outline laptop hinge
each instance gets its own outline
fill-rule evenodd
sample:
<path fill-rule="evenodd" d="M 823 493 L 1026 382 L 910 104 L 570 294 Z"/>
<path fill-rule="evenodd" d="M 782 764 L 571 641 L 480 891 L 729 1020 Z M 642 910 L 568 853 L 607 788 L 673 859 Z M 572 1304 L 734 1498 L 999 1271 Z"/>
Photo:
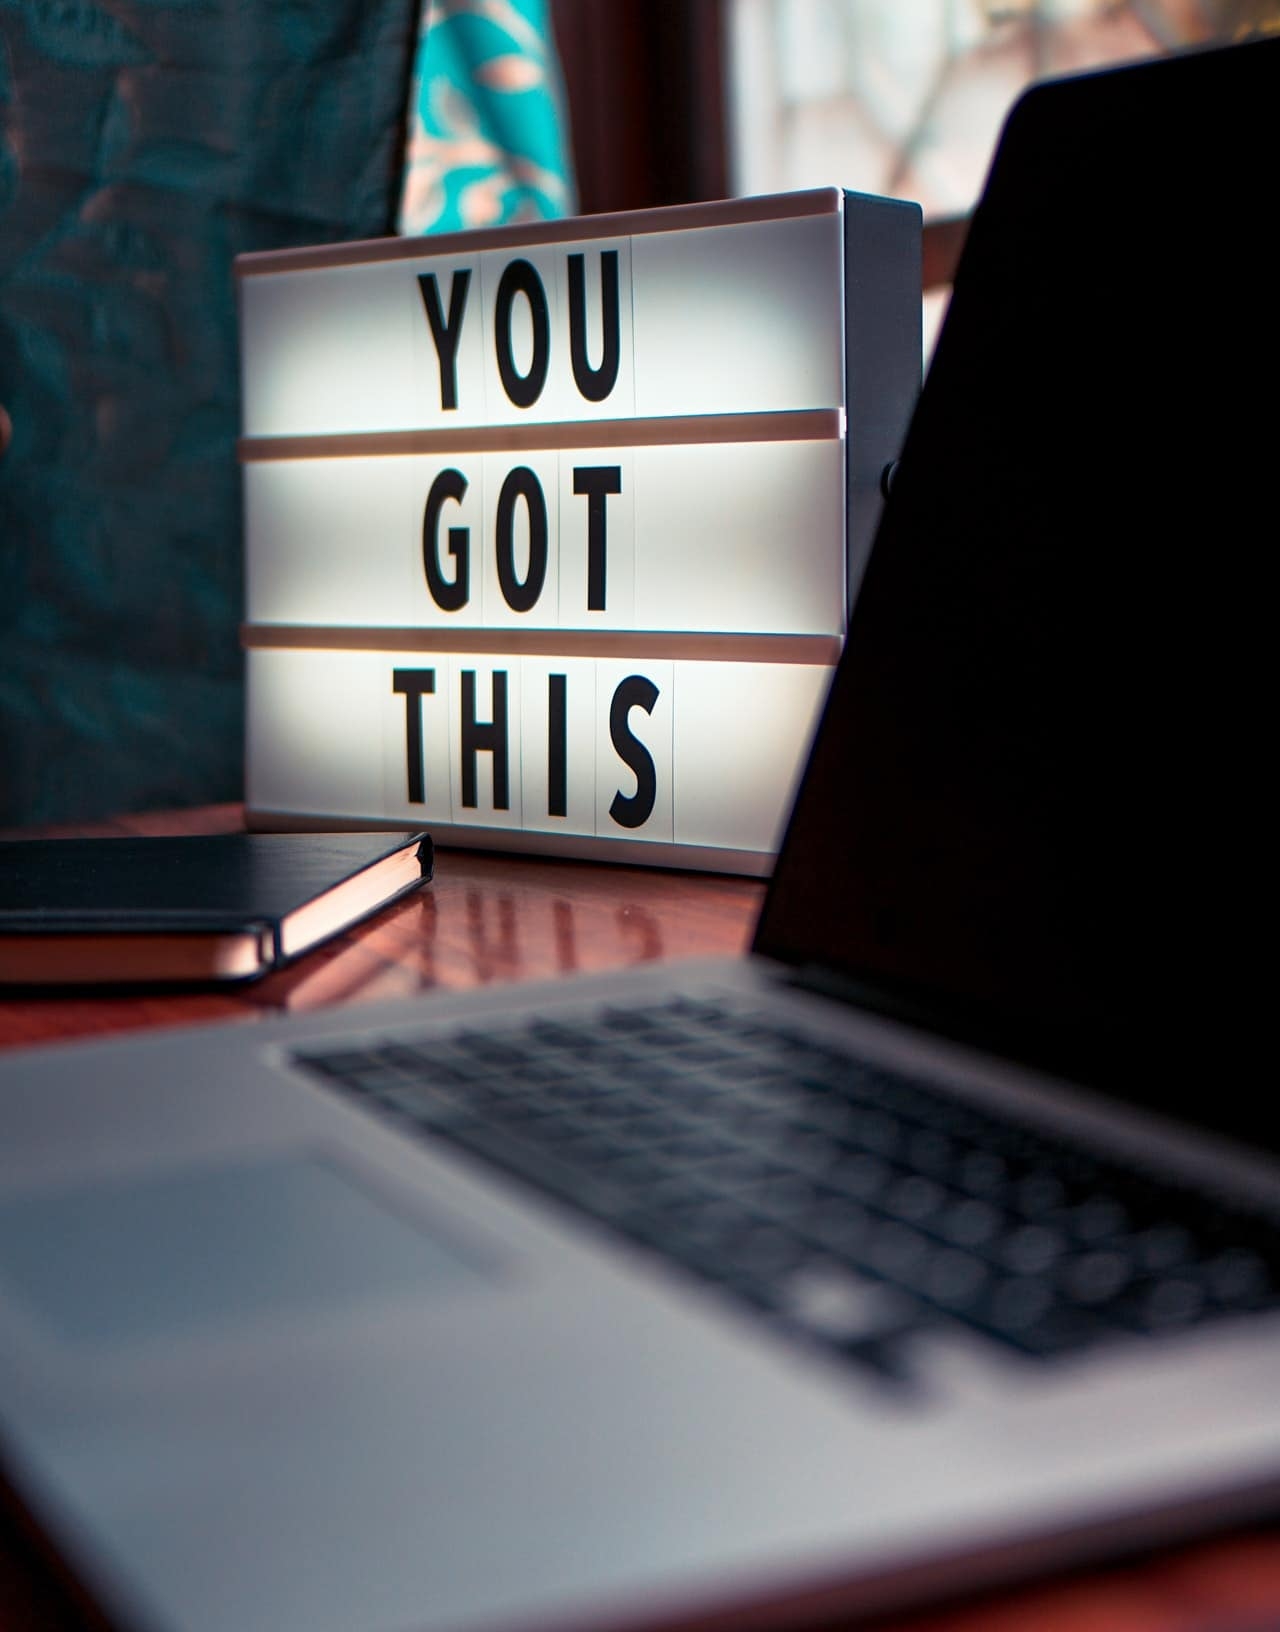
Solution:
<path fill-rule="evenodd" d="M 1042 1038 L 1012 1033 L 1008 1027 L 999 1028 L 970 1011 L 891 994 L 819 964 L 778 965 L 778 978 L 785 984 L 909 1027 L 941 1040 L 960 1044 L 1012 1063 L 1037 1066 L 1043 1070 L 1079 1076 L 1077 1060 L 1068 1062 L 1055 1057 Z"/>
<path fill-rule="evenodd" d="M 784 983 L 857 1008 L 935 1031 L 940 1029 L 935 1022 L 926 1017 L 921 1007 L 887 999 L 884 993 L 827 967 L 811 963 L 798 965 L 778 965 L 778 978 Z"/>

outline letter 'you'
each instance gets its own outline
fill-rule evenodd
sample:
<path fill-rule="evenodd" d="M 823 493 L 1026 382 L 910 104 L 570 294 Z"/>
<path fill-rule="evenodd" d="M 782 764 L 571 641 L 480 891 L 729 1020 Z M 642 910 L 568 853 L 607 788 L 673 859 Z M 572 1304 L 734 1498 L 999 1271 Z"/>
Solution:
<path fill-rule="evenodd" d="M 517 258 L 504 267 L 495 297 L 493 337 L 496 363 L 504 392 L 513 406 L 528 410 L 538 402 L 547 382 L 552 352 L 551 315 L 546 291 L 537 270 L 527 259 Z M 621 304 L 618 250 L 608 249 L 599 254 L 600 302 L 599 362 L 592 362 L 587 309 L 587 258 L 581 251 L 567 255 L 569 358 L 575 387 L 584 400 L 595 404 L 607 399 L 617 384 L 621 359 Z M 459 404 L 458 361 L 472 272 L 460 267 L 451 274 L 446 305 L 436 272 L 418 273 L 417 281 L 438 364 L 441 411 L 457 411 Z M 523 373 L 517 363 L 514 330 L 518 302 L 526 307 L 531 346 L 527 369 Z"/>

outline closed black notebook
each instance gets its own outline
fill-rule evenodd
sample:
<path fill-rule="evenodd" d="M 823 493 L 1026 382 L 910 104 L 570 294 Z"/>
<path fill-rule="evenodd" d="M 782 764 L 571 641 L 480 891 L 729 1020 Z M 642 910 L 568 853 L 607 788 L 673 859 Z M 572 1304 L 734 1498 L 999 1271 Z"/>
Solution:
<path fill-rule="evenodd" d="M 0 984 L 36 985 L 248 980 L 286 962 L 425 882 L 432 874 L 433 846 L 427 835 L 347 832 L 29 840 L 0 842 Z"/>

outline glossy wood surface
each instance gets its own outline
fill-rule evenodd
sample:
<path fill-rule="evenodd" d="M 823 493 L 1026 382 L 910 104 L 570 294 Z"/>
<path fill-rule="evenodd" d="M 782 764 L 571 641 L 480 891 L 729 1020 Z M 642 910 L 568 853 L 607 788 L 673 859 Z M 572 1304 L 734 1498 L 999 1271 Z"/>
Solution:
<path fill-rule="evenodd" d="M 239 991 L 136 994 L 0 994 L 0 1047 L 50 1043 L 62 1039 L 369 1002 L 431 992 L 616 968 L 657 959 L 741 953 L 747 947 L 764 887 L 756 880 L 450 850 L 439 852 L 433 885 L 283 970 Z M 876 1632 L 1280 1632 L 1280 1532 L 1259 1529 L 933 1610 L 875 1622 Z M 0 1632 L 64 1631 L 100 1625 L 33 1549 L 18 1523 L 0 1511 Z M 243 823 L 239 806 L 131 817 L 76 831 L 122 834 L 237 830 Z"/>
<path fill-rule="evenodd" d="M 34 996 L 0 992 L 0 1047 L 155 1026 L 210 1021 L 400 998 L 427 992 L 609 969 L 661 958 L 740 953 L 747 945 L 764 886 L 755 880 L 588 863 L 515 858 L 458 849 L 438 852 L 433 884 L 286 968 L 238 990 L 120 996 L 109 993 Z M 239 806 L 222 806 L 198 812 L 129 817 L 76 832 L 109 834 L 233 831 L 243 825 Z"/>

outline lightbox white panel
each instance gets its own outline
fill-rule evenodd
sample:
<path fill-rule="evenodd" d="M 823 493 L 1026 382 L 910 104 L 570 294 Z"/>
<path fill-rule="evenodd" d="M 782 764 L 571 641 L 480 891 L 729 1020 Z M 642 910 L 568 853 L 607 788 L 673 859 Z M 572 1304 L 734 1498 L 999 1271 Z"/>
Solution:
<path fill-rule="evenodd" d="M 246 615 L 250 621 L 267 622 L 379 624 L 386 621 L 391 606 L 418 605 L 424 580 L 420 551 L 413 546 L 421 523 L 421 502 L 416 502 L 418 461 L 358 458 L 248 462 L 243 468 L 246 549 Z"/>
<path fill-rule="evenodd" d="M 673 749 L 674 836 L 677 843 L 760 852 L 776 850 L 806 756 L 813 728 L 833 671 L 825 666 L 677 661 L 673 680 L 676 701 Z"/>
<path fill-rule="evenodd" d="M 353 815 L 381 815 L 384 802 L 384 735 L 397 709 L 400 781 L 404 779 L 404 705 L 391 691 L 392 658 L 386 653 L 259 649 L 246 652 L 247 697 L 246 792 L 249 807 L 299 813 L 333 811 Z"/>
<path fill-rule="evenodd" d="M 844 472 L 842 443 L 834 440 L 540 452 L 247 462 L 245 470 L 251 620 L 369 626 L 581 628 L 800 634 L 842 633 Z M 504 482 L 518 468 L 535 472 L 547 514 L 547 559 L 542 592 L 526 612 L 513 609 L 502 590 L 498 569 L 498 503 Z M 621 491 L 601 495 L 605 608 L 591 611 L 590 493 L 573 491 L 604 479 Z M 521 497 L 512 503 L 514 581 L 528 583 L 528 503 Z M 424 556 L 424 514 L 433 502 Z"/>
<path fill-rule="evenodd" d="M 526 830 L 583 835 L 596 833 L 596 665 L 593 659 L 525 658 L 520 661 L 522 718 L 521 749 L 523 817 Z"/>
<path fill-rule="evenodd" d="M 499 424 L 820 408 L 840 406 L 842 365 L 841 214 L 638 234 L 626 239 L 576 242 L 292 271 L 250 273 L 240 279 L 243 433 L 247 436 L 355 433 Z M 521 260 L 534 268 L 548 307 L 546 380 L 528 406 L 515 405 L 501 382 L 495 302 L 505 270 Z M 588 361 L 598 368 L 602 359 L 599 303 L 601 248 L 619 253 L 620 360 L 617 383 L 601 402 L 587 400 L 575 381 L 571 359 L 567 288 L 570 256 L 584 256 Z M 441 354 L 418 278 L 435 274 L 440 324 L 456 318 L 445 345 L 456 365 L 456 407 L 443 406 Z M 511 359 L 517 376 L 529 377 L 533 360 L 529 299 L 521 293 L 511 301 Z M 465 301 L 452 308 L 455 279 L 470 272 Z"/>
<path fill-rule="evenodd" d="M 637 627 L 681 631 L 769 632 L 778 634 L 843 633 L 845 595 L 844 522 L 844 444 L 833 442 L 748 443 L 637 449 L 635 453 L 637 563 L 635 617 Z"/>
<path fill-rule="evenodd" d="M 429 333 L 413 269 L 393 260 L 353 266 L 251 275 L 240 280 L 242 433 L 247 436 L 313 434 L 343 431 L 382 431 L 420 424 L 424 418 L 420 381 L 415 377 L 416 342 Z"/>
<path fill-rule="evenodd" d="M 295 649 L 249 651 L 248 803 L 252 810 L 421 823 L 437 832 L 462 827 L 618 838 L 766 854 L 775 848 L 831 670 L 813 665 L 485 657 Z M 467 789 L 464 674 L 475 675 L 474 788 Z M 506 738 L 494 731 L 494 675 L 506 676 Z M 507 809 L 494 807 L 494 768 L 505 744 Z M 552 699 L 551 677 L 563 678 L 563 714 Z"/>
<path fill-rule="evenodd" d="M 597 835 L 671 842 L 673 834 L 672 781 L 673 664 L 663 660 L 630 664 L 601 660 L 596 667 L 597 710 L 596 827 Z"/>
<path fill-rule="evenodd" d="M 843 341 L 842 214 L 833 214 L 709 228 L 696 232 L 643 234 L 632 237 L 636 410 L 640 417 L 836 407 L 842 403 Z"/>

